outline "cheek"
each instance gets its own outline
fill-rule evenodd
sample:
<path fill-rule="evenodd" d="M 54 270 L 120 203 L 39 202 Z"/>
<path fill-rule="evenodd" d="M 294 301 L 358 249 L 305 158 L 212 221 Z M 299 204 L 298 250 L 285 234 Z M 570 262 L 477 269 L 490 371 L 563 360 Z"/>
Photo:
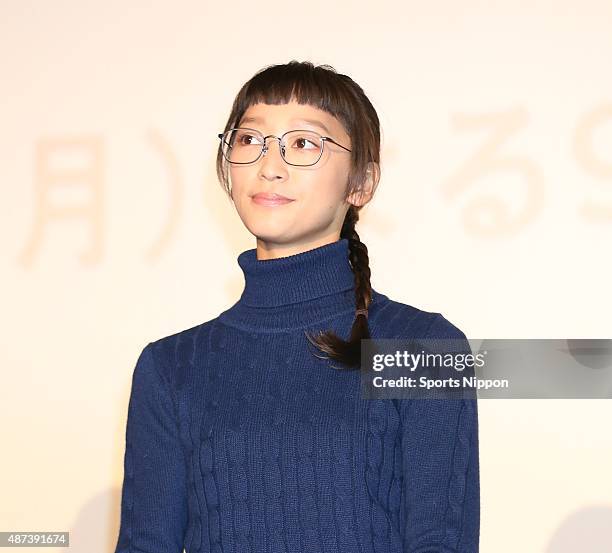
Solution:
<path fill-rule="evenodd" d="M 249 178 L 251 178 L 250 172 L 248 167 L 237 167 L 232 165 L 229 169 L 229 180 L 233 190 L 241 190 L 244 183 L 248 182 Z"/>
<path fill-rule="evenodd" d="M 251 175 L 247 167 L 235 169 L 231 168 L 229 172 L 230 182 L 234 204 L 244 203 L 250 190 L 248 184 L 250 182 L 254 182 L 256 176 Z"/>
<path fill-rule="evenodd" d="M 309 203 L 313 202 L 318 204 L 322 207 L 334 207 L 344 199 L 347 175 L 339 168 L 329 166 L 325 166 L 317 172 L 314 172 L 305 179 L 301 186 L 303 190 L 303 196 Z"/>
<path fill-rule="evenodd" d="M 322 185 L 319 181 L 317 184 L 309 187 L 305 187 L 303 192 L 299 196 L 299 205 L 297 207 L 310 213 L 319 213 L 324 216 L 335 211 L 340 200 L 336 192 L 329 186 Z"/>

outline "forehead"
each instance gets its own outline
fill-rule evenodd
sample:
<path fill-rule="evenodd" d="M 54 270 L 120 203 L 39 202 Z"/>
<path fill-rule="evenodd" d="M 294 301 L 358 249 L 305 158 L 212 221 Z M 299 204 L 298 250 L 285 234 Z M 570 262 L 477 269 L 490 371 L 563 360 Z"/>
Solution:
<path fill-rule="evenodd" d="M 337 135 L 344 132 L 341 124 L 334 116 L 320 109 L 310 105 L 292 102 L 285 104 L 266 104 L 260 103 L 250 106 L 245 112 L 239 123 L 241 125 L 249 124 L 265 132 L 276 132 L 293 128 L 314 128 L 326 134 Z"/>

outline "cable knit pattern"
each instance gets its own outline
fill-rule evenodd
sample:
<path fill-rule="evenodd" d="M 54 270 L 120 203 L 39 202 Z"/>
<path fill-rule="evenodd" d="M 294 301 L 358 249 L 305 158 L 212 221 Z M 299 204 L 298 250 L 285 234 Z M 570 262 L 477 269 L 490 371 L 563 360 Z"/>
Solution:
<path fill-rule="evenodd" d="M 115 553 L 232 553 L 471 553 L 479 550 L 479 493 L 478 416 L 476 400 L 362 400 L 359 371 L 339 370 L 307 341 L 303 331 L 331 330 L 347 338 L 355 312 L 354 281 L 348 258 L 348 240 L 343 240 L 284 258 L 259 261 L 254 249 L 242 252 L 237 261 L 245 276 L 245 288 L 238 302 L 214 319 L 145 345 L 134 368 L 127 420 L 120 528 Z M 374 290 L 368 321 L 372 338 L 465 338 L 464 334 L 439 313 L 431 313 L 394 301 Z"/>

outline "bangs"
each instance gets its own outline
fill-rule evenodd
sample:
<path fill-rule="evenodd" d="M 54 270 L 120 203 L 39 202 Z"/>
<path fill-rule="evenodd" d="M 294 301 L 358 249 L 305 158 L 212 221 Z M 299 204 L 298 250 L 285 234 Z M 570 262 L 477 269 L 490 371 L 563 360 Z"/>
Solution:
<path fill-rule="evenodd" d="M 300 104 L 306 104 L 322 110 L 337 118 L 349 134 L 351 130 L 350 125 L 350 90 L 344 86 L 340 77 L 330 65 L 316 67 L 309 63 L 301 63 L 293 61 L 284 66 L 274 66 L 265 68 L 254 76 L 243 88 L 238 94 L 234 108 L 235 118 L 230 122 L 230 126 L 235 126 L 250 106 L 260 103 L 275 105 L 285 104 L 294 101 Z"/>

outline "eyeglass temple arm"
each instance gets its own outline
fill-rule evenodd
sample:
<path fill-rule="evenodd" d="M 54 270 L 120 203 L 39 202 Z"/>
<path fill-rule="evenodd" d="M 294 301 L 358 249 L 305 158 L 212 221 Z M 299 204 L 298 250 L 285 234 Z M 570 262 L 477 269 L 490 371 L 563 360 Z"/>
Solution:
<path fill-rule="evenodd" d="M 351 152 L 351 150 L 345 147 L 334 140 L 330 137 L 324 136 L 326 137 L 322 137 L 324 140 L 329 141 L 339 146 L 349 152 Z"/>
<path fill-rule="evenodd" d="M 223 140 L 223 137 L 225 133 L 220 133 L 217 135 L 219 139 L 229 147 L 231 148 L 232 146 L 227 141 Z"/>

